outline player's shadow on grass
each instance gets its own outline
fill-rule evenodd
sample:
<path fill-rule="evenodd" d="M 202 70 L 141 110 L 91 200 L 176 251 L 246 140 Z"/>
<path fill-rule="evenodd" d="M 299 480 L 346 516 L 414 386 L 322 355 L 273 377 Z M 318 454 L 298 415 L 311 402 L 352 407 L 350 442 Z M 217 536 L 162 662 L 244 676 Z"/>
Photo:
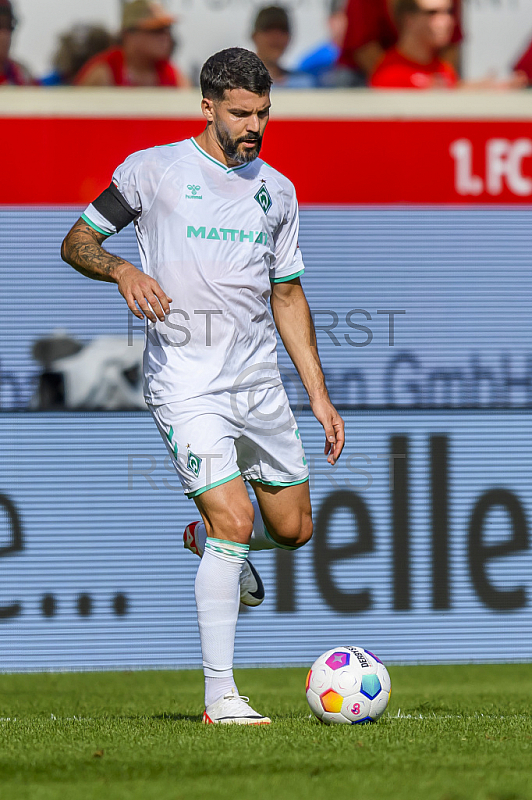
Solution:
<path fill-rule="evenodd" d="M 196 715 L 192 715 L 176 713 L 162 713 L 164 714 L 153 715 L 152 719 L 156 720 L 167 721 L 182 721 L 201 722 L 202 718 L 202 714 Z"/>

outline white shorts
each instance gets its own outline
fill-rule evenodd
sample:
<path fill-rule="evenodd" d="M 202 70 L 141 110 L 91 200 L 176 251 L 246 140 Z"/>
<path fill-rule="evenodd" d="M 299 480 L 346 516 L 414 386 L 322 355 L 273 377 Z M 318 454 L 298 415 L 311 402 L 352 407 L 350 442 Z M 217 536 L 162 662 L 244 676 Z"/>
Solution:
<path fill-rule="evenodd" d="M 307 464 L 296 421 L 290 408 L 288 398 L 282 385 L 275 386 L 267 385 L 254 390 L 216 393 L 156 406 L 148 405 L 172 459 L 186 495 L 191 498 L 241 475 L 246 480 L 277 486 L 289 486 L 305 482 L 309 476 Z"/>

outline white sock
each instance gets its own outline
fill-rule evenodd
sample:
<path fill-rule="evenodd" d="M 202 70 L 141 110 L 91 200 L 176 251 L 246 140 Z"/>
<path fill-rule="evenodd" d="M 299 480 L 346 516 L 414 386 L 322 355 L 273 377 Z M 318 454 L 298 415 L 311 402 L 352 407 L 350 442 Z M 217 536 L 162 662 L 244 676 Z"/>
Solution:
<path fill-rule="evenodd" d="M 212 704 L 221 697 L 231 691 L 233 687 L 236 689 L 232 671 L 230 677 L 215 677 L 205 676 L 205 707 Z"/>
<path fill-rule="evenodd" d="M 279 544 L 273 540 L 266 530 L 257 500 L 253 500 L 252 503 L 254 511 L 254 519 L 253 530 L 249 546 L 250 551 L 256 551 L 267 550 L 277 548 L 289 550 L 295 550 L 299 548 Z M 195 537 L 198 548 L 201 554 L 203 554 L 207 537 L 206 529 L 204 524 L 201 520 L 195 528 Z"/>
<path fill-rule="evenodd" d="M 221 697 L 234 686 L 233 667 L 234 641 L 240 601 L 239 579 L 242 565 L 248 555 L 249 545 L 208 537 L 195 581 L 195 592 L 205 679 L 205 703 L 207 707 Z"/>

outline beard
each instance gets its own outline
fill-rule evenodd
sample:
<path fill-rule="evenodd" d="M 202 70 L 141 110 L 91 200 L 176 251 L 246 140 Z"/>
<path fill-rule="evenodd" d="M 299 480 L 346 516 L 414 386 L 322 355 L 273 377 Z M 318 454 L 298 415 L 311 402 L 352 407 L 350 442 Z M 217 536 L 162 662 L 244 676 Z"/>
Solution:
<path fill-rule="evenodd" d="M 227 129 L 219 122 L 215 120 L 214 125 L 218 141 L 227 158 L 240 164 L 248 163 L 256 159 L 259 155 L 262 144 L 262 136 L 258 135 L 248 134 L 247 136 L 236 139 L 232 137 Z M 253 142 L 255 145 L 254 149 L 239 151 L 239 145 L 244 142 Z"/>

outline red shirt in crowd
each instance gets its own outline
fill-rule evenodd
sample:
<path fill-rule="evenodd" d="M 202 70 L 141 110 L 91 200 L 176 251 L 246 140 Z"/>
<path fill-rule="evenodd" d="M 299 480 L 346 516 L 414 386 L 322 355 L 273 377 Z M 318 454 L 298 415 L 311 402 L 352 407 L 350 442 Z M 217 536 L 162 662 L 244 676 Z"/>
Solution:
<path fill-rule="evenodd" d="M 402 55 L 397 48 L 393 47 L 386 52 L 370 79 L 370 86 L 376 88 L 411 88 L 420 89 L 443 88 L 454 88 L 459 80 L 452 66 L 438 57 L 428 64 L 422 64 L 413 61 Z"/>
<path fill-rule="evenodd" d="M 532 42 L 531 42 L 524 54 L 520 58 L 513 68 L 515 72 L 516 71 L 521 71 L 525 72 L 528 78 L 529 82 L 532 82 Z"/>
<path fill-rule="evenodd" d="M 354 58 L 355 51 L 372 41 L 377 42 L 385 51 L 396 45 L 398 38 L 398 31 L 392 17 L 393 0 L 349 0 L 346 10 L 348 21 L 346 33 L 338 62 L 353 69 L 357 67 Z M 460 0 L 455 0 L 456 22 L 451 42 L 455 43 L 461 41 L 463 37 L 459 22 L 460 16 Z"/>
<path fill-rule="evenodd" d="M 74 83 L 78 84 L 83 77 L 96 65 L 105 64 L 109 67 L 113 77 L 113 84 L 116 86 L 129 86 L 133 85 L 128 79 L 123 50 L 118 47 L 113 47 L 95 56 L 87 62 L 76 76 Z M 157 63 L 156 68 L 158 79 L 157 85 L 167 87 L 178 87 L 182 86 L 184 82 L 182 76 L 174 65 L 169 60 L 164 60 Z"/>
<path fill-rule="evenodd" d="M 8 59 L 4 64 L 3 72 L 0 75 L 0 85 L 13 85 L 17 86 L 32 85 L 37 85 L 37 83 L 23 66 L 12 60 Z"/>

